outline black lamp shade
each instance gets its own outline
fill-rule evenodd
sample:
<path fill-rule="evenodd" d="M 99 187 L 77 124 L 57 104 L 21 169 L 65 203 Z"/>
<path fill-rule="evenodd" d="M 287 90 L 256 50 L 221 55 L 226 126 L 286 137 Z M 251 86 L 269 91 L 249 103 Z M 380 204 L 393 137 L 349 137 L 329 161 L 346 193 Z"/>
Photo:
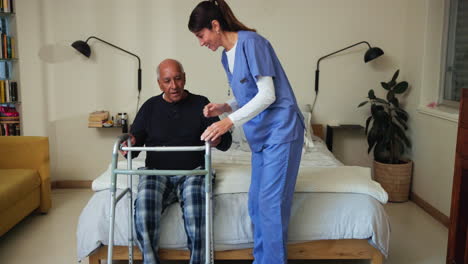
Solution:
<path fill-rule="evenodd" d="M 71 46 L 75 48 L 78 51 L 85 56 L 89 58 L 91 54 L 91 50 L 89 45 L 85 42 L 81 40 L 80 40 L 73 42 Z"/>
<path fill-rule="evenodd" d="M 369 48 L 365 54 L 364 59 L 365 63 L 369 62 L 370 61 L 379 57 L 384 54 L 383 50 L 377 47 L 371 47 L 373 48 Z"/>

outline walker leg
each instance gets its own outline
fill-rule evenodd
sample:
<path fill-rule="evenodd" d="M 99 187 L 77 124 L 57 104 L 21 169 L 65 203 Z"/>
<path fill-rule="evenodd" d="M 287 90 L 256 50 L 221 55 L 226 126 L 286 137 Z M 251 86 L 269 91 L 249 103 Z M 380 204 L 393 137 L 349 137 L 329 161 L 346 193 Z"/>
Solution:
<path fill-rule="evenodd" d="M 134 243 L 133 232 L 133 196 L 131 188 L 130 189 L 128 193 L 129 205 L 129 229 L 128 227 L 129 232 L 128 237 L 129 235 L 128 242 L 129 262 L 129 264 L 133 264 L 134 255 L 133 248 Z M 130 181 L 131 184 L 131 178 L 129 181 Z"/>
<path fill-rule="evenodd" d="M 108 254 L 107 263 L 110 264 L 112 263 L 113 255 L 114 232 L 115 214 L 115 210 L 116 204 L 115 199 L 116 201 L 116 194 L 114 189 L 112 192 L 111 190 L 111 199 L 110 203 L 111 203 L 109 222 L 109 233 L 108 250 Z"/>
<path fill-rule="evenodd" d="M 129 263 L 129 264 L 133 264 L 133 259 L 134 255 L 133 248 L 133 244 L 134 240 L 133 235 L 133 199 L 132 186 L 133 188 L 132 181 L 132 176 L 134 175 L 128 175 L 127 178 L 127 182 L 129 190 L 128 194 L 129 204 L 129 210 L 128 214 L 129 214 L 128 241 Z M 131 159 L 127 159 L 127 167 L 130 171 L 132 168 L 132 159 L 130 158 Z M 131 141 L 129 138 L 127 143 L 129 145 L 127 146 L 131 146 Z M 129 157 L 131 157 L 132 153 L 130 150 L 128 153 Z"/>
<path fill-rule="evenodd" d="M 205 264 L 214 264 L 213 233 L 213 223 L 212 200 L 212 180 L 211 157 L 211 148 L 209 142 L 206 142 L 205 157 L 205 169 L 207 170 L 207 174 L 205 176 L 205 237 Z"/>

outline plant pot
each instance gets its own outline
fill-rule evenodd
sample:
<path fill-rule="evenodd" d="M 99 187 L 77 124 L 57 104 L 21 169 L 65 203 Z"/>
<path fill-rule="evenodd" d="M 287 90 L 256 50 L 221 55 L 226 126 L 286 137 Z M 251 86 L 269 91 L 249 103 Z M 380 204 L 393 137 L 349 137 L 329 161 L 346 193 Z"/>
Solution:
<path fill-rule="evenodd" d="M 384 189 L 388 194 L 390 202 L 404 202 L 408 201 L 412 174 L 413 163 L 411 160 L 406 163 L 402 164 L 387 164 L 374 161 L 374 178 Z"/>

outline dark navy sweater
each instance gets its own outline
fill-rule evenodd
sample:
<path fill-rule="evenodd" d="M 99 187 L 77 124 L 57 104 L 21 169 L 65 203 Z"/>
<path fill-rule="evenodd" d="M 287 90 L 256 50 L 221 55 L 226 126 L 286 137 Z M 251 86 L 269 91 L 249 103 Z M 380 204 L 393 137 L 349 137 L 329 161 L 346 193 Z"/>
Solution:
<path fill-rule="evenodd" d="M 209 125 L 219 120 L 219 117 L 209 118 L 204 117 L 203 112 L 204 106 L 210 102 L 206 97 L 193 94 L 185 90 L 188 93 L 187 97 L 176 103 L 170 103 L 164 100 L 162 94 L 151 98 L 146 101 L 138 112 L 134 122 L 131 127 L 131 134 L 135 136 L 136 140 L 135 146 L 197 146 L 204 145 L 204 142 L 199 139 L 201 135 Z M 204 167 L 204 152 L 153 152 L 149 151 L 147 155 L 145 163 L 147 168 L 154 169 L 170 169 L 187 170 L 196 168 L 200 166 Z M 221 142 L 216 148 L 225 152 L 231 146 L 232 140 L 231 134 L 228 132 L 222 136 Z M 138 156 L 139 152 L 132 152 L 133 157 Z"/>

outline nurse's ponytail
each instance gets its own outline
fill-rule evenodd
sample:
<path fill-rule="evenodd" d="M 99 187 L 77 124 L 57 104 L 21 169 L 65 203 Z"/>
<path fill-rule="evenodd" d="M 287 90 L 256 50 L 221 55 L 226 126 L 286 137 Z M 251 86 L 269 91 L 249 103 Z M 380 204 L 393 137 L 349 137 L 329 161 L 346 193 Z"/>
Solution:
<path fill-rule="evenodd" d="M 236 32 L 241 30 L 252 31 L 256 31 L 255 29 L 249 28 L 239 21 L 234 15 L 231 9 L 228 5 L 224 0 L 208 0 L 200 3 L 195 7 L 190 16 L 188 27 L 190 31 L 194 33 L 199 31 L 205 28 L 212 29 L 212 25 L 211 22 L 216 19 L 220 24 L 222 30 L 225 31 Z"/>

